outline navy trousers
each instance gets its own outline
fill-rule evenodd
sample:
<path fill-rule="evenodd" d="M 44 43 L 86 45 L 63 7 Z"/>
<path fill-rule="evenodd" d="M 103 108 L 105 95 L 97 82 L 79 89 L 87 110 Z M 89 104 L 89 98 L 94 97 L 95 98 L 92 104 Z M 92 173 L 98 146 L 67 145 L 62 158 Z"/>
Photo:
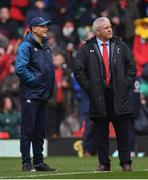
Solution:
<path fill-rule="evenodd" d="M 29 99 L 25 101 L 22 101 L 22 109 L 21 111 L 22 115 L 21 130 L 20 149 L 20 150 L 22 154 L 22 163 L 31 163 L 30 150 L 31 144 L 32 142 L 33 156 L 33 164 L 38 164 L 43 162 L 43 156 L 42 151 L 43 153 L 43 147 L 45 134 L 45 130 L 47 126 L 48 118 L 48 102 L 44 101 Z"/>

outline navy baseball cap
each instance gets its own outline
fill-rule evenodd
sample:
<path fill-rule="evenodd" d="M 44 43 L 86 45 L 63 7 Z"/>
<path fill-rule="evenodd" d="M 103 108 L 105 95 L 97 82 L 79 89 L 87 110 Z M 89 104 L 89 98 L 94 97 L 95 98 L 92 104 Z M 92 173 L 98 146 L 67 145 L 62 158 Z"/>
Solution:
<path fill-rule="evenodd" d="M 34 18 L 30 21 L 29 28 L 32 28 L 34 26 L 38 26 L 47 25 L 53 22 L 50 20 L 45 21 L 47 20 L 45 20 L 41 17 L 36 17 Z"/>

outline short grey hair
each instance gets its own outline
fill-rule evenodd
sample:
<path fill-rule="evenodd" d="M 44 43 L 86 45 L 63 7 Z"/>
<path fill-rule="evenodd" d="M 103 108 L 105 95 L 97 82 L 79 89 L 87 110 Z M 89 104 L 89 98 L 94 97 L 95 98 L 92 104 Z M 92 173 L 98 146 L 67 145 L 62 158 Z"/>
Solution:
<path fill-rule="evenodd" d="M 110 23 L 110 20 L 106 17 L 100 17 L 96 19 L 93 23 L 93 30 L 96 35 L 96 32 L 100 27 L 103 23 L 107 21 L 108 22 L 109 21 Z"/>

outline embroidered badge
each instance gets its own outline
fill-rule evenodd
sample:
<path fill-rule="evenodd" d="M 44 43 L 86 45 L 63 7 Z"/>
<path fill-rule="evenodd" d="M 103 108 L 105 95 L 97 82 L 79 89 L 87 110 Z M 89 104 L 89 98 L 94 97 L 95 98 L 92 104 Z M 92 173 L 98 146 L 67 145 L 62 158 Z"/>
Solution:
<path fill-rule="evenodd" d="M 120 54 L 120 48 L 117 48 L 117 54 Z"/>
<path fill-rule="evenodd" d="M 29 99 L 27 99 L 27 103 L 31 103 L 31 100 Z"/>
<path fill-rule="evenodd" d="M 90 49 L 90 52 L 94 52 L 94 50 L 92 49 Z"/>
<path fill-rule="evenodd" d="M 38 51 L 38 49 L 36 48 L 34 48 L 34 51 Z"/>

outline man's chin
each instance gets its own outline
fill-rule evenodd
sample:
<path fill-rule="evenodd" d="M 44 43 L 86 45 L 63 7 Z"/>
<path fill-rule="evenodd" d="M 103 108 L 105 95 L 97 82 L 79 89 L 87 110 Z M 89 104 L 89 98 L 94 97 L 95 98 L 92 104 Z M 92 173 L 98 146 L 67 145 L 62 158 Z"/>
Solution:
<path fill-rule="evenodd" d="M 44 34 L 43 37 L 47 37 L 47 34 Z"/>
<path fill-rule="evenodd" d="M 114 36 L 112 35 L 110 35 L 109 34 L 108 39 L 110 39 Z"/>

